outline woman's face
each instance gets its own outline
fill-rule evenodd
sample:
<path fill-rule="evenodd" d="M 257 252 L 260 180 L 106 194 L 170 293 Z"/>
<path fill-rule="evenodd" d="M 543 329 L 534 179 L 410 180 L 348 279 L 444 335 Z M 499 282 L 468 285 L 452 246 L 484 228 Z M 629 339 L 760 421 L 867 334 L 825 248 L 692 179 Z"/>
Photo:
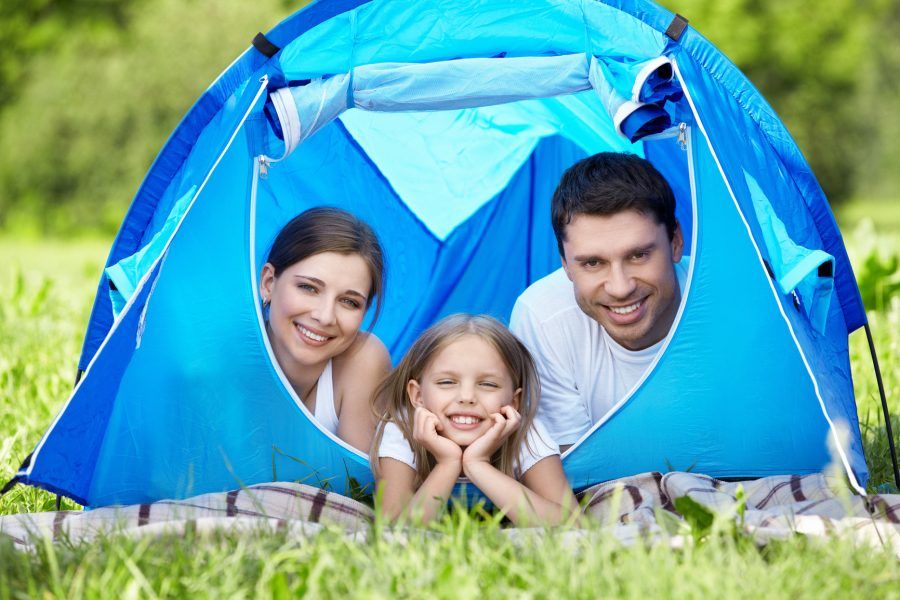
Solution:
<path fill-rule="evenodd" d="M 263 268 L 260 280 L 260 291 L 264 301 L 269 300 L 269 336 L 277 361 L 289 375 L 294 369 L 319 365 L 347 349 L 355 339 L 364 317 L 371 288 L 371 277 L 366 263 L 360 255 L 323 252 L 306 258 L 288 267 L 276 279 L 273 267 L 267 263 Z"/>

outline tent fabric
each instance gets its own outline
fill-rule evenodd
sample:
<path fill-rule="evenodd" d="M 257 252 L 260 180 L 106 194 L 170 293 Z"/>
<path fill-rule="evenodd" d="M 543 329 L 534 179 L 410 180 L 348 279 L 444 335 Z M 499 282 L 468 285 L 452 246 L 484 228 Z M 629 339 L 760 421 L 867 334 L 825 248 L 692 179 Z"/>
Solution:
<path fill-rule="evenodd" d="M 564 169 L 588 154 L 605 150 L 635 152 L 653 162 L 672 184 L 692 266 L 679 314 L 655 364 L 629 395 L 562 459 L 566 474 L 576 488 L 640 472 L 688 468 L 722 478 L 815 473 L 835 459 L 859 490 L 868 480 L 850 374 L 847 335 L 866 321 L 846 252 L 823 194 L 784 127 L 748 81 L 700 35 L 688 27 L 677 44 L 663 34 L 673 15 L 649 2 L 573 0 L 334 1 L 321 0 L 291 16 L 266 36 L 282 50 L 269 59 L 251 48 L 223 73 L 187 114 L 155 160 L 128 213 L 107 261 L 110 273 L 127 274 L 134 290 L 118 316 L 112 308 L 108 275 L 100 281 L 80 363 L 86 374 L 17 477 L 90 506 L 179 498 L 277 479 L 300 481 L 343 492 L 372 485 L 366 457 L 317 425 L 272 358 L 255 281 L 278 229 L 301 210 L 322 205 L 343 207 L 370 223 L 384 244 L 388 267 L 386 310 L 373 329 L 397 361 L 423 329 L 452 312 L 481 312 L 505 320 L 519 292 L 560 264 L 549 219 L 549 199 Z M 651 115 L 651 129 L 616 118 L 625 104 Z M 548 66 L 571 65 L 567 73 Z"/>

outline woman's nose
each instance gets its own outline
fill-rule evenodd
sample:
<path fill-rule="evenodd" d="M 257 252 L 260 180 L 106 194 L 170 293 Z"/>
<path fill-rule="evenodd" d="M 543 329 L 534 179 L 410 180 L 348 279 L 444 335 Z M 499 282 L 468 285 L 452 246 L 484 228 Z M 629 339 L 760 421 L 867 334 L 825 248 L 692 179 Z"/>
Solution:
<path fill-rule="evenodd" d="M 323 298 L 318 303 L 312 312 L 312 317 L 317 321 L 323 325 L 329 325 L 333 323 L 335 318 L 335 313 L 333 303 L 328 300 Z"/>

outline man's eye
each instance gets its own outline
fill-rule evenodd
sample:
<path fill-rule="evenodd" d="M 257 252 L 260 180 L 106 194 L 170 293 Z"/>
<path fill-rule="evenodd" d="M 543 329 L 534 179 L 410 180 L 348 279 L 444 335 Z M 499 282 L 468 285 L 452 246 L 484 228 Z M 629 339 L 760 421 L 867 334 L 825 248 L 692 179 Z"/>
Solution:
<path fill-rule="evenodd" d="M 601 262 L 597 259 L 590 259 L 588 260 L 587 260 L 582 263 L 585 268 L 593 269 L 599 267 Z"/>
<path fill-rule="evenodd" d="M 636 252 L 632 255 L 632 259 L 635 260 L 642 260 L 648 257 L 650 252 L 646 251 L 639 251 L 641 252 Z"/>

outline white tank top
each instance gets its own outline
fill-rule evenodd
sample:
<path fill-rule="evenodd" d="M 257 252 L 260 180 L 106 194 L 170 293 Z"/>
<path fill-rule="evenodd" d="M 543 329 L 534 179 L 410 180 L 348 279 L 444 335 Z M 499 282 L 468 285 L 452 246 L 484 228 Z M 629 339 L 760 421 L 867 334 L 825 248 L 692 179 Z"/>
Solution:
<path fill-rule="evenodd" d="M 316 395 L 315 411 L 314 415 L 319 424 L 325 429 L 336 435 L 338 430 L 338 417 L 335 409 L 332 370 L 332 361 L 329 360 L 318 381 Z"/>

